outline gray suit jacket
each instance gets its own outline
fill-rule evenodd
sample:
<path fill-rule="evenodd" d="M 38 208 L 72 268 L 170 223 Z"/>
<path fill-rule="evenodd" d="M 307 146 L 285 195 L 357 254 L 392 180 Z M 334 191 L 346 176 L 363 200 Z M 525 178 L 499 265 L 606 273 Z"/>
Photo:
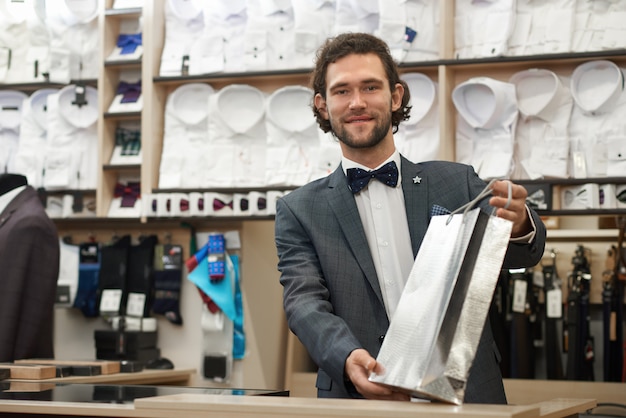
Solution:
<path fill-rule="evenodd" d="M 59 243 L 56 227 L 46 214 L 37 194 L 33 188 L 29 186 L 13 199 L 0 215 L 0 362 L 9 362 L 17 359 L 30 358 L 54 358 L 53 345 L 54 302 L 56 297 L 56 285 L 59 272 Z"/>
<path fill-rule="evenodd" d="M 290 329 L 298 336 L 319 368 L 316 385 L 319 397 L 358 397 L 350 383 L 345 381 L 343 373 L 345 360 L 352 350 L 363 347 L 376 358 L 389 324 L 386 314 L 376 272 L 354 198 L 347 185 L 346 177 L 340 167 L 327 177 L 313 182 L 291 192 L 276 203 L 275 239 L 279 257 L 280 280 L 284 290 L 284 307 Z M 448 162 L 431 162 L 415 164 L 403 158 L 401 166 L 402 184 L 414 256 L 418 252 L 429 223 L 431 207 L 436 204 L 452 211 L 468 202 L 482 191 L 485 185 L 470 166 Z M 486 326 L 467 382 L 465 402 L 488 403 L 506 403 L 495 345 L 490 326 Z M 545 243 L 545 229 L 537 214 L 531 212 L 537 227 L 536 239 L 530 244 L 509 244 L 503 268 L 510 268 L 536 265 L 541 259 Z M 414 176 L 422 177 L 421 183 L 413 183 Z M 480 206 L 489 208 L 486 198 Z"/>

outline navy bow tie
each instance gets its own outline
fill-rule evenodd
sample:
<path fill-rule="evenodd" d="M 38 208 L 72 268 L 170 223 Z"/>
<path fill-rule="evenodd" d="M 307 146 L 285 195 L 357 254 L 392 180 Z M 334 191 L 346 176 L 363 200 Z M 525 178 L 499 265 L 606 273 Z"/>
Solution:
<path fill-rule="evenodd" d="M 347 169 L 347 176 L 350 190 L 354 193 L 356 193 L 363 189 L 369 182 L 373 178 L 375 178 L 384 184 L 391 187 L 396 187 L 398 180 L 398 170 L 395 162 L 391 161 L 380 168 L 376 170 L 370 171 L 358 168 L 353 168 Z"/>

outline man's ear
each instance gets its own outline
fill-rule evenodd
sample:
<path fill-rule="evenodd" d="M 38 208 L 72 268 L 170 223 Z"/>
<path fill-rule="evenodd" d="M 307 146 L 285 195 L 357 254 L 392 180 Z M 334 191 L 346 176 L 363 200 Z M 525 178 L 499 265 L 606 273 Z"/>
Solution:
<path fill-rule="evenodd" d="M 392 93 L 392 111 L 395 111 L 399 109 L 402 104 L 402 100 L 404 95 L 404 87 L 401 83 L 397 83 L 395 87 L 395 89 Z"/>
<path fill-rule="evenodd" d="M 322 94 L 317 93 L 314 98 L 314 105 L 324 119 L 329 120 L 328 113 L 326 104 L 326 100 L 320 95 Z"/>

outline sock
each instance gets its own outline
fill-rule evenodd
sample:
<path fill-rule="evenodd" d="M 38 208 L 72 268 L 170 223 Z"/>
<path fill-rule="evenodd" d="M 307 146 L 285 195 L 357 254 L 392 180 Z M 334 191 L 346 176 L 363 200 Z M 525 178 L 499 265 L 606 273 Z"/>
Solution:
<path fill-rule="evenodd" d="M 180 294 L 182 278 L 182 248 L 180 245 L 167 244 L 163 245 L 157 245 L 155 249 L 154 293 L 154 301 L 152 305 L 152 311 L 156 314 L 164 315 L 171 323 L 178 325 L 182 325 L 183 321 L 180 311 Z"/>

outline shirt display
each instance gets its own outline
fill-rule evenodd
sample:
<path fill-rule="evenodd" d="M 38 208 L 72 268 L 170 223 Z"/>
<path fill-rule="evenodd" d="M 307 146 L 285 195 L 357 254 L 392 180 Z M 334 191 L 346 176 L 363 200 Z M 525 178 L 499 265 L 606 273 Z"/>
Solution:
<path fill-rule="evenodd" d="M 47 96 L 48 134 L 47 140 L 48 146 L 45 163 L 44 187 L 48 189 L 95 189 L 97 184 L 98 160 L 97 120 L 99 114 L 97 90 L 90 86 L 68 85 L 58 92 Z"/>
<path fill-rule="evenodd" d="M 389 45 L 393 58 L 399 62 L 414 62 L 437 59 L 439 55 L 438 45 L 439 17 L 439 2 L 424 0 L 379 0 L 380 22 L 375 34 L 385 41 Z"/>
<path fill-rule="evenodd" d="M 100 47 L 98 27 L 98 0 L 47 0 L 46 5 L 46 24 L 49 30 L 50 42 L 50 81 L 62 83 L 68 83 L 72 80 L 91 79 L 97 79 L 100 62 Z"/>
<path fill-rule="evenodd" d="M 512 179 L 536 179 L 544 177 L 551 177 L 564 178 L 568 177 L 568 167 L 569 145 L 568 128 L 573 102 L 568 86 L 569 79 L 560 77 L 552 71 L 541 69 L 530 69 L 515 73 L 509 81 L 516 86 L 517 105 L 520 112 L 515 135 L 515 165 Z"/>
<path fill-rule="evenodd" d="M 6 83 L 13 83 L 21 81 L 28 70 L 26 67 L 26 58 L 29 38 L 27 25 L 26 21 L 30 6 L 24 3 L 20 3 L 3 0 L 0 3 L 0 81 Z"/>
<path fill-rule="evenodd" d="M 508 46 L 507 41 L 513 31 L 515 23 L 515 0 L 500 0 L 486 1 L 474 0 L 470 1 L 464 0 L 455 0 L 455 58 L 470 58 L 500 56 L 506 53 Z"/>
<path fill-rule="evenodd" d="M 572 52 L 597 51 L 608 49 L 613 49 L 622 48 L 624 44 L 624 36 L 626 36 L 626 29 L 623 22 L 626 17 L 626 1 L 622 0 L 606 1 L 582 0 L 576 0 L 575 21 L 572 37 Z"/>
<path fill-rule="evenodd" d="M 11 173 L 15 172 L 15 158 L 18 146 L 20 121 L 22 113 L 23 103 L 28 96 L 21 92 L 13 90 L 0 90 L 0 174 L 7 172 Z"/>
<path fill-rule="evenodd" d="M 294 34 L 294 15 L 290 0 L 246 0 L 247 8 L 247 22 L 245 32 L 244 63 L 247 71 L 256 71 L 286 69 L 294 68 L 295 53 Z"/>
<path fill-rule="evenodd" d="M 161 59 L 159 76 L 175 76 L 188 75 L 189 71 L 189 59 L 191 47 L 202 35 L 204 28 L 204 21 L 202 13 L 202 7 L 199 0 L 165 0 L 165 37 Z"/>
<path fill-rule="evenodd" d="M 43 184 L 43 179 L 44 161 L 46 156 L 47 142 L 48 119 L 47 114 L 47 99 L 50 94 L 58 93 L 59 89 L 51 89 L 48 88 L 35 91 L 24 101 L 23 105 L 19 131 L 19 139 L 17 151 L 15 159 L 15 171 L 27 177 L 29 185 L 39 189 Z"/>
<path fill-rule="evenodd" d="M 210 85 L 203 83 L 191 83 L 179 87 L 168 96 L 165 107 L 163 143 L 163 149 L 161 158 L 159 180 L 159 188 L 207 187 L 207 179 L 206 174 L 211 154 L 208 141 L 209 99 L 214 93 L 214 89 Z"/>
<path fill-rule="evenodd" d="M 209 98 L 209 130 L 210 154 L 204 155 L 205 181 L 205 187 L 252 187 L 264 185 L 266 163 L 267 133 L 265 125 L 265 109 L 266 95 L 261 91 L 253 86 L 242 84 L 230 84 Z"/>
<path fill-rule="evenodd" d="M 580 178 L 589 177 L 624 176 L 626 165 L 621 154 L 626 137 L 626 123 L 624 116 L 626 109 L 626 94 L 624 90 L 625 70 L 608 60 L 592 60 L 584 63 L 576 67 L 571 77 L 571 93 L 575 102 L 569 126 L 573 159 L 572 163 L 573 167 L 572 177 Z"/>
<path fill-rule="evenodd" d="M 438 105 L 438 85 L 423 73 L 405 73 L 400 76 L 408 85 L 411 96 L 410 105 L 412 106 L 409 119 L 400 124 L 398 130 L 394 136 L 396 146 L 402 155 L 414 162 L 418 162 L 438 159 L 440 146 Z"/>
<path fill-rule="evenodd" d="M 515 131 L 518 113 L 514 85 L 487 77 L 475 77 L 458 85 L 452 92 L 452 100 L 458 112 L 456 138 L 456 161 L 471 164 L 482 179 L 507 178 L 511 175 Z"/>

